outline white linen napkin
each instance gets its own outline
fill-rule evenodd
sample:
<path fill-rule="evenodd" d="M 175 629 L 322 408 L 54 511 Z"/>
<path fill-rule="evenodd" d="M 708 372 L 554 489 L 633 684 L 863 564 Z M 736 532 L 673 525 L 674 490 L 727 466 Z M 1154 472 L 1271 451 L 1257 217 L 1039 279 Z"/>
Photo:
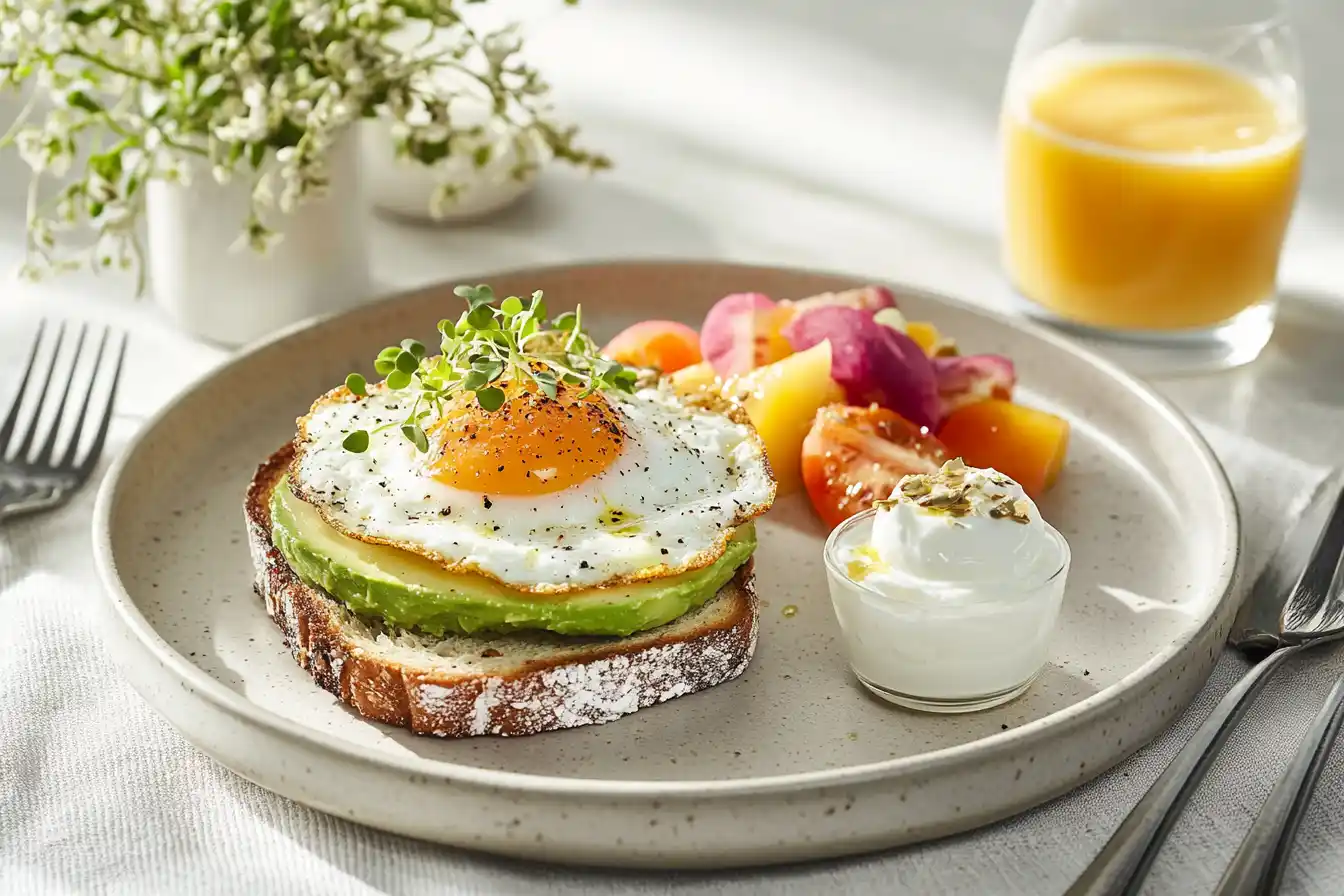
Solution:
<path fill-rule="evenodd" d="M 831 863 L 717 874 L 642 874 L 576 870 L 498 859 L 387 835 L 309 810 L 233 776 L 188 745 L 114 674 L 97 627 L 99 591 L 90 551 L 91 487 L 69 507 L 33 521 L 0 528 L 0 852 L 0 893 L 316 894 L 667 893 L 712 895 L 845 893 L 1040 894 L 1062 892 L 1245 665 L 1238 656 L 1226 654 L 1192 710 L 1153 744 L 1101 778 L 1052 803 L 981 831 L 912 848 Z M 1197 893 L 1212 886 L 1333 680 L 1344 668 L 1344 651 L 1321 655 L 1283 671 L 1251 713 L 1179 826 L 1150 880 L 1152 893 Z M 1205 428 L 1238 490 L 1251 562 L 1259 565 L 1325 473 L 1217 428 Z M 1344 761 L 1335 760 L 1320 788 L 1292 859 L 1286 893 L 1344 893 L 1344 818 L 1328 809 L 1344 802 Z M 112 433 L 114 451 L 134 425 L 123 420 Z"/>

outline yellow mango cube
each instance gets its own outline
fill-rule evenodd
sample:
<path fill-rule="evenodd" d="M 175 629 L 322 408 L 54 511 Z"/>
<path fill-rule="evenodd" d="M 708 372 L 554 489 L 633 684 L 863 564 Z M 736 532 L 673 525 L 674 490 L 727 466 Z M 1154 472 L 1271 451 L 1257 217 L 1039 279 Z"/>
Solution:
<path fill-rule="evenodd" d="M 826 405 L 844 401 L 844 391 L 831 378 L 831 349 L 828 341 L 749 372 L 733 379 L 724 386 L 724 395 L 740 397 L 752 422 L 762 437 L 781 495 L 797 491 L 801 485 L 801 447 L 819 409 Z"/>
<path fill-rule="evenodd" d="M 906 334 L 922 348 L 927 356 L 952 355 L 956 354 L 955 342 L 949 338 L 944 337 L 932 323 L 917 321 L 907 323 L 905 330 Z"/>

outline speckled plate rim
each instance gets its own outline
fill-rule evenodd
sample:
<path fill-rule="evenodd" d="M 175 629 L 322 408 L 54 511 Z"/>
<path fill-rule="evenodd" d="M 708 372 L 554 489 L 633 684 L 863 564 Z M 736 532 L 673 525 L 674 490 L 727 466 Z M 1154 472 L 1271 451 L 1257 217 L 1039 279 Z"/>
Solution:
<path fill-rule="evenodd" d="M 1216 502 L 1227 546 L 1215 588 L 1219 595 L 1200 625 L 1165 646 L 1136 669 L 1109 686 L 1064 709 L 1012 729 L 962 744 L 916 755 L 834 769 L 724 780 L 646 781 L 558 777 L 488 769 L 409 756 L 388 755 L 338 738 L 327 737 L 254 703 L 215 680 L 164 640 L 140 611 L 118 575 L 112 549 L 110 520 L 123 471 L 165 418 L 186 402 L 207 382 L 249 362 L 254 355 L 295 334 L 339 318 L 350 311 L 320 315 L 295 324 L 240 350 L 234 358 L 196 378 L 144 424 L 109 470 L 97 494 L 92 526 L 95 560 L 114 614 L 151 653 L 195 692 L 221 710 L 316 750 L 408 773 L 473 786 L 551 796 L 575 794 L 608 798 L 688 797 L 725 797 L 855 785 L 880 778 L 923 773 L 1049 741 L 1062 730 L 1082 726 L 1133 694 L 1219 618 L 1218 608 L 1230 599 L 1241 568 L 1241 526 L 1238 506 L 1223 466 L 1201 434 L 1177 407 L 1114 363 L 1045 327 L 930 290 L 846 272 L 706 260 L 650 258 L 590 261 L 500 270 L 454 278 L 456 282 L 484 282 L 503 277 L 558 275 L 580 269 L 654 266 L 725 267 L 745 274 L 756 271 L 884 283 L 897 292 L 955 308 L 1041 340 L 1104 373 L 1141 399 L 1183 437 L 1217 486 Z M 365 310 L 445 289 L 446 284 L 433 284 L 383 297 L 359 307 Z"/>

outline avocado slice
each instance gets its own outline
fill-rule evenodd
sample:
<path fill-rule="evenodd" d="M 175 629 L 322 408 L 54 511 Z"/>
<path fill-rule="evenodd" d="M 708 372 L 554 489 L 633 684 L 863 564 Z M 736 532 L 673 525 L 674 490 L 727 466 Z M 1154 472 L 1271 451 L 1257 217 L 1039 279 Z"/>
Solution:
<path fill-rule="evenodd" d="M 624 636 L 664 624 L 707 602 L 750 557 L 757 543 L 752 523 L 738 528 L 722 556 L 707 567 L 651 581 L 549 596 L 523 593 L 481 576 L 453 573 L 415 554 L 388 546 L 369 544 L 346 536 L 328 525 L 315 508 L 293 495 L 286 478 L 277 485 L 271 497 L 272 540 L 297 576 L 308 585 L 323 589 L 359 613 L 380 617 L 389 624 L 441 636 L 446 633 L 507 632 L 522 629 L 543 629 L 567 635 Z"/>

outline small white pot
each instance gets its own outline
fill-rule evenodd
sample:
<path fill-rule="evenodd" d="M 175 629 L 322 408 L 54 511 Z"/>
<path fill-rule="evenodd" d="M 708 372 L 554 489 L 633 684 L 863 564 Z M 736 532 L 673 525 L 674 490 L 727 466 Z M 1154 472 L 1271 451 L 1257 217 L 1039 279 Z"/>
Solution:
<path fill-rule="evenodd" d="M 362 124 L 364 170 L 371 203 L 379 211 L 399 217 L 429 223 L 456 223 L 479 219 L 501 210 L 520 199 L 535 187 L 538 174 L 536 170 L 520 180 L 511 176 L 511 171 L 519 160 L 518 152 L 503 126 L 490 120 L 488 113 L 484 109 L 473 115 L 474 110 L 458 112 L 458 122 L 484 124 L 486 132 L 477 144 L 458 146 L 455 153 L 432 166 L 396 156 L 390 125 L 380 120 L 366 120 Z M 461 185 L 461 192 L 436 218 L 432 213 L 432 199 L 439 184 L 445 182 Z M 470 155 L 477 145 L 490 145 L 492 158 L 482 167 L 476 168 Z M 530 138 L 533 157 L 543 166 L 548 159 L 545 148 L 537 138 Z"/>
<path fill-rule="evenodd" d="M 309 317 L 354 306 L 368 298 L 370 291 L 358 139 L 346 138 L 334 146 L 329 160 L 330 186 L 325 196 L 304 202 L 289 216 L 274 212 L 267 222 L 283 237 L 263 255 L 238 242 L 249 210 L 251 178 L 240 178 L 223 185 L 216 183 L 207 170 L 197 170 L 188 186 L 156 180 L 147 185 L 146 208 L 150 273 L 154 298 L 183 329 L 201 339 L 232 346 L 245 344 L 283 327 Z"/>

